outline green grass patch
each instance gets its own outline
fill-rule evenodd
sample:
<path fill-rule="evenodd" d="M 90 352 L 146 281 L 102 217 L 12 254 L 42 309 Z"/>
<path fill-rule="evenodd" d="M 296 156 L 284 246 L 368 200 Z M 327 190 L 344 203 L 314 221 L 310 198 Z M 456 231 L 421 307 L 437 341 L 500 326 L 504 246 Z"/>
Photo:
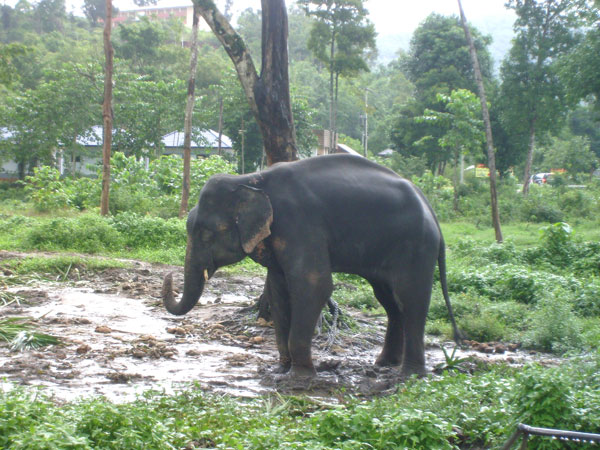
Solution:
<path fill-rule="evenodd" d="M 127 268 L 131 266 L 129 263 L 113 259 L 97 258 L 90 258 L 73 255 L 58 255 L 56 256 L 38 256 L 22 258 L 6 259 L 0 262 L 0 268 L 12 272 L 17 275 L 27 275 L 31 274 L 59 276 L 68 277 L 75 268 L 80 272 L 85 271 L 99 271 L 111 268 Z"/>
<path fill-rule="evenodd" d="M 492 365 L 471 375 L 447 371 L 437 377 L 410 380 L 400 386 L 396 394 L 370 400 L 361 400 L 340 395 L 338 403 L 332 404 L 303 397 L 268 396 L 250 400 L 206 394 L 194 386 L 175 395 L 153 392 L 147 393 L 130 403 L 114 404 L 100 397 L 57 405 L 43 393 L 22 388 L 0 391 L 0 448 L 27 449 L 73 448 L 78 449 L 145 449 L 196 448 L 289 449 L 358 449 L 427 448 L 443 449 L 496 448 L 506 441 L 520 421 L 535 426 L 578 430 L 598 433 L 600 428 L 600 379 L 596 376 L 600 368 L 600 354 L 596 353 L 583 358 L 566 359 L 560 366 L 548 368 L 533 364 L 516 370 L 503 365 Z M 580 444 L 544 439 L 532 439 L 531 448 L 577 448 Z"/>

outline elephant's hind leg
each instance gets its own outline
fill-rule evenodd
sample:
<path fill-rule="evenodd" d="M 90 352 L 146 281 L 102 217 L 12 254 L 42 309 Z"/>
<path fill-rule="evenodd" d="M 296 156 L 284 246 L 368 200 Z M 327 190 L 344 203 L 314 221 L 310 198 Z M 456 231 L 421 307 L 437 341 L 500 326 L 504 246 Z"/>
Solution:
<path fill-rule="evenodd" d="M 415 374 L 422 375 L 426 375 L 424 344 L 425 326 L 431 294 L 431 279 L 419 279 L 415 276 L 416 280 L 409 288 L 398 289 L 398 297 L 403 309 L 403 321 L 402 326 L 404 334 L 404 352 L 402 364 L 402 374 L 408 376 Z"/>
<path fill-rule="evenodd" d="M 402 363 L 404 347 L 404 337 L 402 328 L 403 318 L 403 314 L 401 309 L 394 297 L 392 290 L 386 282 L 380 282 L 370 281 L 376 298 L 384 308 L 388 317 L 388 321 L 384 344 L 382 351 L 376 361 L 376 365 L 381 366 L 398 366 Z"/>

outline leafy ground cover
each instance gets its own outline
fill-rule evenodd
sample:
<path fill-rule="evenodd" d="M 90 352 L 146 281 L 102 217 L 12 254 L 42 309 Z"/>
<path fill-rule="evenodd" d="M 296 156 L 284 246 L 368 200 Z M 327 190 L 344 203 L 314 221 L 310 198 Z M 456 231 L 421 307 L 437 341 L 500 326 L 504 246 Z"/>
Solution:
<path fill-rule="evenodd" d="M 600 369 L 600 355 L 596 353 L 583 358 L 568 359 L 559 366 L 550 368 L 534 365 L 518 370 L 496 367 L 470 375 L 446 372 L 439 377 L 408 381 L 394 394 L 386 397 L 362 400 L 341 395 L 335 404 L 303 397 L 271 396 L 249 400 L 211 395 L 193 387 L 172 395 L 156 392 L 147 393 L 131 403 L 114 404 L 100 398 L 83 400 L 59 405 L 42 393 L 21 388 L 0 391 L 0 447 L 15 449 L 48 449 L 52 448 L 87 449 L 97 448 L 114 449 L 233 448 L 256 449 L 286 449 L 485 448 L 496 447 L 506 440 L 519 421 L 541 426 L 600 432 L 600 386 L 597 374 Z M 576 448 L 580 445 L 533 438 L 529 448 Z"/>

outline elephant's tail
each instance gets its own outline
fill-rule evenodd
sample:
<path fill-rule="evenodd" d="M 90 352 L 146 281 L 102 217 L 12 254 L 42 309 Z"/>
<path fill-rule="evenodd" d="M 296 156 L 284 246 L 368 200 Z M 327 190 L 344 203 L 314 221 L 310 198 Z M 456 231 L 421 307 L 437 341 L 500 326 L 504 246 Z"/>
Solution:
<path fill-rule="evenodd" d="M 457 327 L 452 308 L 450 300 L 447 286 L 446 267 L 446 254 L 445 243 L 443 237 L 441 239 L 439 252 L 438 259 L 438 265 L 439 269 L 440 281 L 444 298 L 446 304 L 453 329 L 453 335 L 455 342 L 460 346 L 464 337 Z"/>

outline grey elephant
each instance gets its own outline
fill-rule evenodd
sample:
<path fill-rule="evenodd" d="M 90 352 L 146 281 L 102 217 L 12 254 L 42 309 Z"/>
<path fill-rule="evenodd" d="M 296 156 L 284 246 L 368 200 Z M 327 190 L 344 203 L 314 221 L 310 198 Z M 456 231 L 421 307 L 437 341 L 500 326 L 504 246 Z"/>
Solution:
<path fill-rule="evenodd" d="M 235 263 L 248 256 L 268 269 L 264 292 L 268 299 L 274 321 L 279 358 L 278 371 L 291 378 L 316 375 L 311 355 L 311 342 L 318 319 L 333 290 L 332 272 L 340 272 L 359 275 L 371 284 L 375 296 L 387 313 L 388 323 L 383 348 L 375 364 L 382 366 L 401 366 L 402 375 L 425 374 L 424 337 L 425 323 L 430 301 L 435 267 L 439 266 L 441 286 L 456 338 L 460 336 L 452 312 L 447 290 L 444 240 L 436 217 L 429 203 L 419 189 L 393 172 L 362 157 L 342 154 L 316 157 L 288 163 L 279 163 L 261 172 L 244 175 L 220 175 L 212 177 L 201 191 L 197 205 L 190 211 L 187 221 L 188 240 L 185 260 L 183 297 L 176 301 L 172 292 L 172 276 L 166 276 L 163 286 L 163 302 L 169 312 L 180 316 L 191 310 L 201 296 L 205 283 L 219 267 Z"/>

